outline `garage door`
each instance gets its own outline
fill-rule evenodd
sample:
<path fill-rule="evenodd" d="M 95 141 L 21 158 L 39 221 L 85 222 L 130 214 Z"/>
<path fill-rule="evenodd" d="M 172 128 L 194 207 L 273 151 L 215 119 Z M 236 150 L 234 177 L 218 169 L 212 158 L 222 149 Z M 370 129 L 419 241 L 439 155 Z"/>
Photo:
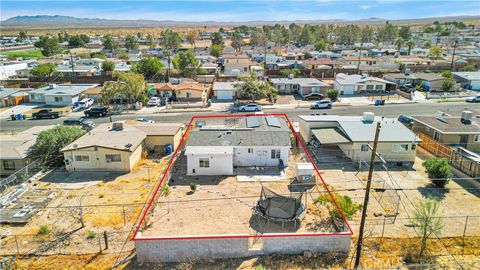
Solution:
<path fill-rule="evenodd" d="M 229 100 L 233 99 L 232 92 L 230 91 L 217 91 L 217 99 L 220 99 Z"/>

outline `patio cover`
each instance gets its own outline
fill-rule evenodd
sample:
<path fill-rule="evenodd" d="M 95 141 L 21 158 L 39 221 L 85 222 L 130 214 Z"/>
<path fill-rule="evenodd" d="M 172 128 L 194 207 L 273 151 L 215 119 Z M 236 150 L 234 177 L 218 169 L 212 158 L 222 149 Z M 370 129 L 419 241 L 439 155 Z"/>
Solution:
<path fill-rule="evenodd" d="M 318 139 L 320 143 L 324 145 L 331 144 L 335 144 L 350 143 L 350 140 L 344 135 L 336 128 L 324 128 L 322 129 L 316 129 L 312 130 L 312 134 Z"/>

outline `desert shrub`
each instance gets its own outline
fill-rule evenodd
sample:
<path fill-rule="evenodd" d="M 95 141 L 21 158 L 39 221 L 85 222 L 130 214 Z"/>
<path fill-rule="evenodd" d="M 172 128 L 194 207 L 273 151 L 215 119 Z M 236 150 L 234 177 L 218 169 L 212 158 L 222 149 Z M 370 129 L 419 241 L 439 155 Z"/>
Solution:
<path fill-rule="evenodd" d="M 96 232 L 92 231 L 88 231 L 87 234 L 86 238 L 88 239 L 92 239 L 95 238 L 96 234 Z"/>
<path fill-rule="evenodd" d="M 45 235 L 49 233 L 50 233 L 51 230 L 50 229 L 47 225 L 41 225 L 39 228 L 38 232 L 36 233 L 39 235 Z"/>
<path fill-rule="evenodd" d="M 451 167 L 448 162 L 447 158 L 436 157 L 432 157 L 424 161 L 422 165 L 425 167 L 426 171 L 433 184 L 438 187 L 443 188 L 447 185 L 450 179 L 453 175 Z"/>
<path fill-rule="evenodd" d="M 193 182 L 191 182 L 190 185 L 191 192 L 192 190 L 193 192 L 196 191 L 197 187 L 197 184 Z"/>
<path fill-rule="evenodd" d="M 341 195 L 336 192 L 332 192 L 332 195 L 335 201 L 343 213 L 346 219 L 351 219 L 355 214 L 358 210 L 362 209 L 362 205 L 356 203 L 352 201 L 350 197 L 346 195 Z M 319 196 L 314 202 L 316 204 L 321 204 L 327 207 L 334 217 L 341 219 L 341 215 L 338 209 L 334 204 L 332 198 L 328 193 L 324 193 Z"/>

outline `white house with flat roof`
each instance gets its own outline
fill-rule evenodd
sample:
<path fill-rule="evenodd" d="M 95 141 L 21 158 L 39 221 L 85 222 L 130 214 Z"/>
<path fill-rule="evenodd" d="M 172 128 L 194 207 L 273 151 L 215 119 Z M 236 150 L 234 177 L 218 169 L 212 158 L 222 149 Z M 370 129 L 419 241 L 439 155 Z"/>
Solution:
<path fill-rule="evenodd" d="M 97 84 L 51 84 L 50 85 L 30 91 L 29 94 L 29 98 L 30 102 L 39 103 L 45 103 L 45 105 L 56 106 L 67 106 L 72 105 L 79 100 L 79 96 L 88 89 L 99 86 Z"/>
<path fill-rule="evenodd" d="M 234 86 L 239 82 L 215 82 L 213 86 L 214 97 L 218 100 L 230 100 L 234 99 L 237 95 L 237 88 Z"/>
<path fill-rule="evenodd" d="M 475 71 L 477 72 L 455 72 L 453 73 L 454 77 L 453 78 L 460 83 L 463 88 L 465 88 L 473 90 L 480 90 L 480 71 Z"/>
<path fill-rule="evenodd" d="M 373 92 L 383 92 L 387 90 L 387 85 L 394 85 L 396 84 L 380 78 L 374 77 L 370 77 L 367 75 L 348 75 L 341 73 L 336 75 L 334 84 L 334 88 L 340 91 L 340 95 L 350 95 L 359 93 L 364 91 Z"/>
<path fill-rule="evenodd" d="M 325 92 L 329 89 L 329 84 L 314 78 L 296 78 L 291 77 L 287 78 L 273 78 L 269 80 L 276 89 L 277 89 L 279 94 L 292 94 L 297 93 L 303 96 L 304 95 L 312 93 L 318 93 Z"/>

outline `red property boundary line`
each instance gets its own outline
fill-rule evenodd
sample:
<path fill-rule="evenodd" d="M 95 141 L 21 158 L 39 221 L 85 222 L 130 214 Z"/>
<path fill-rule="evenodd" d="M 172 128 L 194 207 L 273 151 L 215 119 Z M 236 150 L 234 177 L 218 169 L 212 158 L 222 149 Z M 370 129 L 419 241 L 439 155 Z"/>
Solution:
<path fill-rule="evenodd" d="M 307 150 L 302 140 L 299 135 L 294 129 L 293 125 L 287 115 L 282 113 L 276 114 L 242 114 L 222 115 L 192 116 L 183 135 L 172 156 L 164 172 L 155 188 L 155 191 L 151 197 L 145 210 L 141 214 L 141 218 L 137 225 L 132 238 L 133 241 L 164 240 L 179 240 L 220 239 L 243 238 L 263 238 L 286 237 L 301 237 L 310 236 L 314 237 L 321 236 L 340 236 L 353 235 L 353 231 L 345 217 L 320 173 L 316 165 Z M 341 215 L 343 221 L 346 225 L 348 229 L 348 232 L 342 233 L 311 233 L 281 234 L 251 235 L 220 235 L 202 236 L 180 237 L 145 237 L 137 238 L 137 235 L 153 203 L 155 198 L 171 167 L 179 150 L 190 130 L 195 119 L 229 118 L 234 118 L 251 117 L 254 116 L 269 116 L 284 117 L 304 152 L 308 160 L 313 166 L 322 183 L 332 200 L 335 206 Z"/>

